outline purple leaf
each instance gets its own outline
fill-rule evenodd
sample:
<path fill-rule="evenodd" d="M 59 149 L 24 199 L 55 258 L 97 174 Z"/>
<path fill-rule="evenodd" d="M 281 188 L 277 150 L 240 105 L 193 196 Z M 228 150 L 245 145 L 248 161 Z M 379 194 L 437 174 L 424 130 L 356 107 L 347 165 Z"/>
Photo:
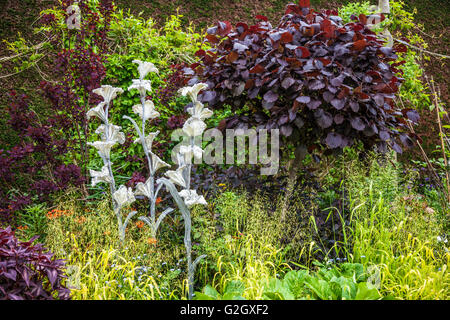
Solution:
<path fill-rule="evenodd" d="M 407 118 L 413 122 L 418 123 L 420 119 L 419 113 L 415 110 L 411 109 L 406 112 L 406 114 Z"/>
<path fill-rule="evenodd" d="M 350 103 L 349 104 L 353 112 L 355 112 L 355 113 L 359 111 L 359 103 L 358 103 L 354 101 L 350 101 Z"/>
<path fill-rule="evenodd" d="M 300 118 L 299 117 L 295 119 L 294 123 L 299 129 L 303 127 L 304 125 L 304 121 Z"/>
<path fill-rule="evenodd" d="M 345 119 L 343 115 L 342 114 L 338 114 L 334 116 L 334 122 L 339 125 L 343 123 Z"/>
<path fill-rule="evenodd" d="M 333 149 L 336 148 L 340 147 L 343 143 L 343 141 L 342 137 L 339 133 L 331 132 L 327 134 L 327 136 L 325 141 L 328 146 Z"/>
<path fill-rule="evenodd" d="M 315 113 L 316 121 L 319 126 L 324 129 L 329 127 L 331 126 L 333 122 L 333 118 L 331 114 L 327 112 L 325 112 L 321 109 L 318 109 Z"/>
<path fill-rule="evenodd" d="M 340 110 L 344 108 L 345 104 L 345 100 L 341 99 L 333 99 L 331 102 L 332 105 L 338 110 Z"/>
<path fill-rule="evenodd" d="M 384 141 L 388 141 L 390 138 L 390 136 L 388 132 L 386 131 L 380 131 L 379 134 L 380 139 L 382 139 Z"/>
<path fill-rule="evenodd" d="M 202 100 L 206 102 L 209 102 L 215 99 L 216 95 L 216 92 L 214 91 L 208 91 L 204 92 L 202 96 Z"/>
<path fill-rule="evenodd" d="M 272 91 L 269 91 L 265 93 L 263 98 L 264 98 L 265 101 L 269 103 L 273 103 L 273 102 L 277 101 L 277 100 L 279 96 L 278 94 Z"/>
<path fill-rule="evenodd" d="M 319 90 L 325 88 L 325 83 L 319 80 L 314 80 L 308 84 L 309 89 L 314 90 Z"/>
<path fill-rule="evenodd" d="M 403 153 L 402 149 L 398 144 L 394 142 L 392 145 L 393 150 L 398 153 L 401 154 Z"/>
<path fill-rule="evenodd" d="M 292 126 L 290 125 L 283 125 L 280 129 L 281 134 L 282 134 L 287 137 L 291 135 L 293 130 Z"/>
<path fill-rule="evenodd" d="M 414 146 L 414 143 L 412 139 L 406 134 L 401 134 L 400 136 L 400 140 L 404 146 L 407 146 L 405 147 L 410 148 Z"/>
<path fill-rule="evenodd" d="M 323 97 L 326 102 L 331 103 L 331 102 L 334 98 L 336 96 L 332 93 L 328 91 L 326 91 L 323 93 Z"/>
<path fill-rule="evenodd" d="M 322 102 L 319 100 L 312 100 L 311 102 L 307 104 L 307 107 L 311 110 L 313 110 L 317 109 L 320 105 L 321 107 Z"/>
<path fill-rule="evenodd" d="M 311 98 L 307 96 L 300 96 L 296 98 L 296 101 L 300 103 L 307 104 L 311 101 Z"/>
<path fill-rule="evenodd" d="M 286 78 L 282 81 L 281 86 L 285 89 L 287 89 L 292 86 L 295 82 L 294 78 L 288 77 Z"/>
<path fill-rule="evenodd" d="M 380 94 L 378 94 L 374 96 L 374 100 L 377 106 L 382 107 L 384 104 L 384 97 Z"/>
<path fill-rule="evenodd" d="M 366 126 L 363 120 L 359 117 L 355 117 L 350 120 L 350 121 L 353 128 L 359 131 L 363 131 L 366 127 Z"/>

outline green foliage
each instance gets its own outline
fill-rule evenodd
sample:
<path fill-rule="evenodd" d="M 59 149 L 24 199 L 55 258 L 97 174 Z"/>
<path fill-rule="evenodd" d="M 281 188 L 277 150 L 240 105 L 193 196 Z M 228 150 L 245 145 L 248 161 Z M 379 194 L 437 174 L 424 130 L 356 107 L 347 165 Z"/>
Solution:
<path fill-rule="evenodd" d="M 344 23 L 348 23 L 352 20 L 349 18 L 353 15 L 358 16 L 361 14 L 363 14 L 367 16 L 371 14 L 371 9 L 370 11 L 371 3 L 368 1 L 363 1 L 361 2 L 351 2 L 339 8 L 338 12 L 340 17 L 343 19 Z"/>
<path fill-rule="evenodd" d="M 348 173 L 346 184 L 348 189 L 349 207 L 353 218 L 348 228 L 351 235 L 348 254 L 349 261 L 362 264 L 366 267 L 376 267 L 380 272 L 380 294 L 389 295 L 399 299 L 448 299 L 449 293 L 448 286 L 450 279 L 447 270 L 450 257 L 445 243 L 437 241 L 445 233 L 444 226 L 437 210 L 425 210 L 431 204 L 425 202 L 423 197 L 413 194 L 407 187 L 407 178 L 402 182 L 400 172 L 389 162 L 383 162 L 380 166 L 379 159 L 371 159 L 364 167 L 358 162 L 347 162 L 346 169 Z"/>
<path fill-rule="evenodd" d="M 72 242 L 73 251 L 67 256 L 68 272 L 68 282 L 71 287 L 72 299 L 83 300 L 154 300 L 163 298 L 163 292 L 156 282 L 153 274 L 147 271 L 145 266 L 140 265 L 140 261 L 130 259 L 126 253 L 110 248 L 106 248 L 98 253 L 91 251 L 84 251 L 79 249 L 76 237 L 72 236 L 68 241 Z"/>
<path fill-rule="evenodd" d="M 424 74 L 423 63 L 429 60 L 428 56 L 422 52 L 417 51 L 409 47 L 407 52 L 399 55 L 399 61 L 405 60 L 405 64 L 401 67 L 405 81 L 402 85 L 399 95 L 403 100 L 408 102 L 412 106 L 417 109 L 423 109 L 430 104 L 429 88 L 423 78 Z M 401 0 L 396 1 L 390 1 L 391 9 L 391 13 L 388 24 L 389 29 L 392 30 L 394 37 L 400 38 L 405 37 L 409 40 L 410 44 L 425 49 L 429 48 L 424 39 L 420 35 L 420 31 L 424 30 L 423 25 L 415 22 L 418 9 L 414 9 L 413 12 L 409 12 L 406 8 L 405 2 Z"/>
<path fill-rule="evenodd" d="M 266 280 L 261 280 L 258 284 L 262 292 L 262 299 L 273 300 L 295 300 L 302 299 L 337 300 L 379 300 L 381 296 L 376 288 L 367 282 L 368 275 L 364 272 L 362 264 L 354 264 L 346 263 L 333 268 L 323 266 L 316 272 L 310 274 L 307 270 L 295 270 L 287 272 L 282 279 L 274 278 L 269 278 Z M 235 300 L 242 299 L 245 294 L 246 290 L 244 283 L 234 279 L 226 284 L 223 294 L 219 294 L 217 290 L 209 285 L 205 286 L 202 292 L 197 292 L 195 297 L 199 300 L 217 300 L 224 299 Z"/>
<path fill-rule="evenodd" d="M 195 300 L 246 300 L 242 296 L 244 292 L 245 288 L 244 284 L 238 280 L 234 280 L 229 282 L 228 282 L 222 294 L 219 294 L 217 290 L 209 285 L 207 285 L 203 288 L 202 292 L 196 292 Z"/>
<path fill-rule="evenodd" d="M 430 104 L 430 100 L 429 89 L 423 78 L 424 74 L 424 70 L 422 66 L 423 60 L 428 61 L 429 57 L 409 47 L 407 53 L 399 53 L 399 61 L 406 61 L 401 67 L 403 74 L 399 75 L 406 80 L 402 85 L 399 92 L 399 96 L 410 105 L 417 109 L 422 109 Z M 415 17 L 418 9 L 414 9 L 412 13 L 405 9 L 405 2 L 400 0 L 390 1 L 391 14 L 378 26 L 373 30 L 376 32 L 382 31 L 385 27 L 389 29 L 395 38 L 402 38 L 406 36 L 412 45 L 427 49 L 427 44 L 417 31 L 423 31 L 423 25 L 419 24 L 415 22 Z M 362 2 L 351 2 L 339 8 L 339 15 L 346 23 L 351 22 L 350 17 L 353 14 L 357 16 L 361 14 L 368 15 L 372 14 L 370 1 Z"/>
<path fill-rule="evenodd" d="M 322 162 L 315 171 L 324 190 L 318 194 L 311 190 L 311 200 L 302 199 L 296 192 L 288 199 L 282 191 L 276 199 L 226 188 L 211 197 L 209 207 L 193 209 L 192 237 L 195 255 L 206 254 L 208 258 L 200 264 L 196 281 L 199 285 L 196 299 L 205 300 L 275 299 L 279 300 L 310 299 L 356 300 L 389 298 L 402 299 L 449 299 L 450 278 L 448 272 L 449 255 L 447 242 L 443 241 L 448 234 L 448 217 L 439 189 L 417 189 L 418 177 L 396 161 L 393 155 L 360 154 L 361 148 L 344 148 L 344 156 Z M 104 189 L 99 186 L 91 189 L 90 202 L 82 202 L 80 191 L 70 192 L 60 199 L 57 209 L 60 215 L 52 215 L 50 209 L 40 204 L 29 206 L 18 216 L 18 236 L 25 238 L 38 235 L 54 253 L 67 260 L 67 273 L 73 299 L 182 299 L 185 295 L 183 239 L 178 235 L 183 228 L 182 218 L 176 214 L 170 216 L 160 232 L 158 240 L 152 238 L 148 229 L 134 223 L 129 224 L 124 246 L 119 247 L 116 224 Z M 131 15 L 130 11 L 118 10 L 114 13 L 109 40 L 113 53 L 108 57 L 106 82 L 127 90 L 131 79 L 137 76 L 134 59 L 152 61 L 160 70 L 160 74 L 150 76 L 154 89 L 164 86 L 172 64 L 195 62 L 194 53 L 206 46 L 200 42 L 203 36 L 190 25 L 182 28 L 183 15 L 171 15 L 159 29 L 153 20 Z M 338 259 L 312 263 L 318 249 L 313 221 L 317 209 L 341 210 L 339 217 L 349 216 L 350 220 L 343 223 L 345 238 L 335 246 L 345 250 L 348 263 L 336 263 Z M 428 89 L 422 81 L 421 53 L 410 50 L 399 57 L 407 62 L 402 66 L 404 80 L 399 97 L 417 109 L 430 104 Z M 413 45 L 427 48 L 426 44 L 417 31 L 423 28 L 414 22 L 416 11 L 408 12 L 403 1 L 391 1 L 392 16 L 383 23 L 400 39 L 400 34 L 407 36 Z M 6 45 L 16 57 L 11 60 L 16 66 L 14 71 L 18 73 L 41 63 L 46 51 L 55 49 L 45 42 L 36 49 L 21 36 Z M 128 114 L 137 100 L 137 92 L 124 91 L 115 104 L 114 121 L 121 122 L 122 115 Z M 111 160 L 122 174 L 116 177 L 120 185 L 128 180 L 127 174 L 141 168 L 140 163 L 128 163 L 124 152 L 116 152 Z M 164 124 L 173 113 L 183 110 L 185 99 L 173 99 L 165 106 L 154 96 L 155 103 Z M 351 2 L 339 10 L 340 15 L 347 23 L 351 14 L 370 14 L 370 2 Z M 51 31 L 66 34 L 64 46 L 69 47 L 68 32 L 60 11 L 52 9 L 43 13 L 55 13 L 58 22 Z M 209 124 L 217 126 L 221 120 L 233 115 L 229 108 L 216 115 Z M 101 164 L 93 149 L 89 168 L 99 168 Z M 141 153 L 139 145 L 131 144 L 127 154 L 131 156 Z M 442 172 L 446 169 L 442 158 L 431 162 Z M 169 129 L 158 137 L 161 143 L 168 142 Z M 333 208 L 336 201 L 343 202 L 342 208 Z M 310 156 L 304 164 L 313 165 Z M 197 1 L 196 6 L 207 5 L 202 1 Z"/>
<path fill-rule="evenodd" d="M 18 215 L 18 219 L 17 224 L 20 228 L 21 238 L 28 239 L 34 236 L 38 235 L 41 242 L 45 240 L 46 231 L 47 225 L 47 216 L 46 218 L 47 209 L 44 204 L 36 204 L 28 206 Z"/>

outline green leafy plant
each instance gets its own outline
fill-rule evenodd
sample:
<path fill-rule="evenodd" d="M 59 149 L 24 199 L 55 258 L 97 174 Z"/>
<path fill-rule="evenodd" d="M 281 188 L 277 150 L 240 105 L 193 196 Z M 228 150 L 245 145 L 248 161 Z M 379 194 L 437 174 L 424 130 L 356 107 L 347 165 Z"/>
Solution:
<path fill-rule="evenodd" d="M 244 284 L 238 280 L 234 280 L 229 282 L 228 282 L 222 294 L 221 294 L 215 289 L 209 285 L 205 286 L 201 292 L 195 292 L 195 300 L 246 300 L 242 296 L 244 292 L 245 288 Z"/>
<path fill-rule="evenodd" d="M 44 241 L 46 233 L 48 219 L 46 215 L 47 211 L 47 208 L 45 204 L 37 204 L 35 205 L 31 205 L 26 207 L 19 213 L 18 217 L 17 224 L 24 235 L 24 238 L 29 238 L 38 235 L 40 239 L 40 241 Z"/>
<path fill-rule="evenodd" d="M 381 296 L 376 288 L 367 282 L 368 276 L 364 271 L 362 264 L 355 264 L 345 263 L 341 265 L 330 267 L 324 266 L 314 273 L 310 273 L 306 270 L 290 271 L 286 273 L 282 279 L 274 278 L 262 279 L 258 284 L 262 291 L 262 299 L 273 300 L 319 299 L 322 300 L 379 300 Z M 233 280 L 227 283 L 222 294 L 209 285 L 205 286 L 202 292 L 196 292 L 196 299 L 201 300 L 218 300 L 223 299 L 234 300 L 238 300 L 242 299 L 245 292 L 245 284 L 237 280 Z"/>

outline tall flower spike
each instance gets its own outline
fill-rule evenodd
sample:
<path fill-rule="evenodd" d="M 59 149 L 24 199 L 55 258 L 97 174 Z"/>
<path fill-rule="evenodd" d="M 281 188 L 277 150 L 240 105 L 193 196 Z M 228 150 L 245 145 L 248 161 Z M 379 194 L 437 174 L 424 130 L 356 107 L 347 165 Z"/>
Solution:
<path fill-rule="evenodd" d="M 123 90 L 120 88 L 113 87 L 109 85 L 103 85 L 99 88 L 97 88 L 92 91 L 94 93 L 103 97 L 105 103 L 108 104 L 116 97 L 118 93 L 123 93 Z"/>
<path fill-rule="evenodd" d="M 123 185 L 121 185 L 119 189 L 113 194 L 113 198 L 116 202 L 116 203 L 119 209 L 132 203 L 136 200 L 133 193 L 131 188 L 128 188 Z"/>
<path fill-rule="evenodd" d="M 107 139 L 106 130 L 106 125 L 102 124 L 96 129 L 95 133 L 100 134 L 102 139 L 104 140 L 108 140 L 122 144 L 125 142 L 125 134 L 119 130 L 123 129 L 119 126 L 113 125 L 109 125 L 108 139 Z"/>
<path fill-rule="evenodd" d="M 184 96 L 188 95 L 191 99 L 194 104 L 197 100 L 198 93 L 202 90 L 208 88 L 208 85 L 204 83 L 198 83 L 191 87 L 189 86 L 179 89 L 179 91 L 178 92 L 182 94 Z"/>
<path fill-rule="evenodd" d="M 149 62 L 145 62 L 140 60 L 134 60 L 131 62 L 138 64 L 138 70 L 140 78 L 140 80 L 143 80 L 149 72 L 152 72 L 159 73 L 159 70 L 155 67 L 153 63 Z"/>
<path fill-rule="evenodd" d="M 132 79 L 132 84 L 128 87 L 128 91 L 131 91 L 132 89 L 136 89 L 141 93 L 139 94 L 143 97 L 145 97 L 148 90 L 150 93 L 152 89 L 151 86 L 151 82 L 150 80 Z"/>
<path fill-rule="evenodd" d="M 97 184 L 102 182 L 107 183 L 111 183 L 112 180 L 109 173 L 108 167 L 106 165 L 102 167 L 101 171 L 98 171 L 90 170 L 90 175 L 92 178 L 92 187 L 93 187 Z"/>
<path fill-rule="evenodd" d="M 154 104 L 152 101 L 148 100 L 146 101 L 145 102 L 144 107 L 140 104 L 134 105 L 132 109 L 133 109 L 133 112 L 137 114 L 145 121 L 156 118 L 160 116 L 160 113 L 155 110 Z"/>

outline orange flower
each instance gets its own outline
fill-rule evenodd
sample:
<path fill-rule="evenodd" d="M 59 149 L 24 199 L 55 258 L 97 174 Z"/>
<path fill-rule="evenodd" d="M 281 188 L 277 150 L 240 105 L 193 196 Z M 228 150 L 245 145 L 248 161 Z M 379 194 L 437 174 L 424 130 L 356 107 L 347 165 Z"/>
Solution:
<path fill-rule="evenodd" d="M 162 198 L 160 197 L 159 196 L 156 200 L 156 204 L 158 205 L 161 201 L 162 203 Z"/>
<path fill-rule="evenodd" d="M 111 232 L 109 231 L 105 231 L 103 234 L 106 236 L 111 234 Z"/>
<path fill-rule="evenodd" d="M 72 215 L 72 212 L 63 210 L 54 209 L 50 211 L 49 211 L 46 215 L 48 219 L 55 219 L 61 217 L 62 215 L 67 216 L 68 216 Z"/>
<path fill-rule="evenodd" d="M 18 229 L 21 230 L 27 230 L 28 228 L 28 226 L 18 226 Z"/>
<path fill-rule="evenodd" d="M 77 217 L 75 220 L 77 223 L 82 224 L 86 221 L 86 217 L 85 217 L 81 216 L 83 217 Z"/>
<path fill-rule="evenodd" d="M 136 222 L 137 229 L 138 228 L 140 229 L 144 227 L 144 222 L 143 221 L 140 221 Z"/>
<path fill-rule="evenodd" d="M 156 245 L 157 241 L 157 239 L 153 238 L 148 238 L 148 244 L 152 245 Z"/>
<path fill-rule="evenodd" d="M 48 219 L 52 220 L 53 219 L 59 218 L 60 217 L 60 213 L 57 211 L 60 211 L 55 209 L 50 211 L 46 213 L 46 215 Z"/>

